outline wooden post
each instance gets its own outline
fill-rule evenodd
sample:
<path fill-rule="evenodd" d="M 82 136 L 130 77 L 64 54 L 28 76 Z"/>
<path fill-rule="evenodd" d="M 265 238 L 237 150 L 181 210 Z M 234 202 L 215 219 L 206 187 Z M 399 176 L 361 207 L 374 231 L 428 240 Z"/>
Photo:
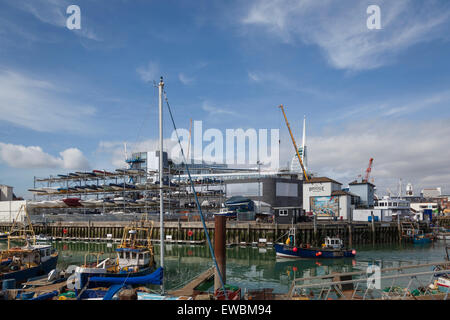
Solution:
<path fill-rule="evenodd" d="M 348 227 L 349 246 L 351 249 L 353 245 L 352 238 L 352 224 L 353 223 L 349 222 Z"/>
<path fill-rule="evenodd" d="M 317 235 L 317 218 L 315 213 L 314 215 L 314 224 L 313 222 L 314 228 L 314 245 L 315 245 L 319 244 L 316 242 L 318 242 Z"/>

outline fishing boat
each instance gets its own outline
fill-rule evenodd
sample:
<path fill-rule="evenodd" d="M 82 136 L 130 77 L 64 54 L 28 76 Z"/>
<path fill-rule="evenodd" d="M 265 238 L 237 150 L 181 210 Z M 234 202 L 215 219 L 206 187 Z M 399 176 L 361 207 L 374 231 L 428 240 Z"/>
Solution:
<path fill-rule="evenodd" d="M 140 283 L 139 281 L 147 281 L 154 280 L 155 264 L 153 251 L 153 247 L 151 243 L 151 236 L 153 228 L 152 222 L 150 228 L 137 227 L 133 225 L 124 228 L 124 234 L 121 243 L 116 250 L 116 258 L 107 258 L 100 262 L 101 253 L 94 254 L 90 253 L 85 256 L 85 261 L 83 265 L 76 268 L 75 272 L 75 276 L 79 284 L 76 293 L 80 300 L 91 297 L 96 288 L 110 286 L 104 284 L 119 283 L 123 282 L 125 278 L 136 283 Z M 92 262 L 87 261 L 88 256 L 96 255 L 96 261 Z M 146 238 L 144 239 L 137 237 L 146 233 Z M 99 292 L 94 293 L 99 295 Z"/>
<path fill-rule="evenodd" d="M 336 237 L 326 237 L 324 242 L 321 247 L 316 247 L 305 244 L 299 246 L 295 246 L 295 228 L 291 228 L 288 233 L 288 237 L 285 244 L 281 243 L 274 244 L 274 246 L 276 253 L 276 257 L 287 258 L 306 258 L 322 259 L 345 258 L 352 258 L 356 256 L 356 250 L 347 248 L 345 248 L 342 240 Z"/>
<path fill-rule="evenodd" d="M 436 239 L 441 240 L 450 240 L 450 232 L 445 232 L 447 233 L 439 233 L 436 235 Z"/>
<path fill-rule="evenodd" d="M 435 235 L 431 234 L 424 234 L 423 230 L 415 229 L 406 229 L 405 232 L 404 238 L 409 242 L 413 243 L 414 244 L 426 244 L 431 243 Z"/>
<path fill-rule="evenodd" d="M 8 238 L 9 234 L 9 232 L 0 232 L 0 240 L 6 240 Z"/>
<path fill-rule="evenodd" d="M 436 229 L 434 236 L 435 235 L 436 240 L 450 240 L 450 229 L 447 229 L 443 227 Z"/>
<path fill-rule="evenodd" d="M 25 206 L 21 206 L 14 223 L 8 235 L 8 245 L 7 249 L 0 252 L 1 259 L 0 270 L 0 280 L 10 280 L 14 279 L 16 285 L 25 282 L 29 279 L 47 274 L 52 270 L 56 268 L 58 257 L 58 252 L 49 245 L 37 245 L 32 225 Z M 11 240 L 26 242 L 25 246 L 11 247 Z M 23 211 L 25 212 L 25 221 L 22 223 L 19 218 Z"/>

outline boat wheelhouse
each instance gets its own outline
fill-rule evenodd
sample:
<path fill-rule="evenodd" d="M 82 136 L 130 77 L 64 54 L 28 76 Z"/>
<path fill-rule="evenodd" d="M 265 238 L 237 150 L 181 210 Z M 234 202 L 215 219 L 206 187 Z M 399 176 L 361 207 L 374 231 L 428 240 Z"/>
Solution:
<path fill-rule="evenodd" d="M 84 288 L 88 283 L 91 277 L 119 278 L 124 276 L 129 277 L 139 277 L 148 275 L 155 270 L 155 265 L 153 249 L 151 242 L 151 236 L 153 228 L 152 222 L 150 228 L 130 226 L 124 228 L 124 234 L 121 243 L 116 249 L 116 256 L 107 258 L 100 262 L 100 257 L 103 253 L 91 253 L 85 256 L 85 263 L 81 266 L 77 267 L 75 271 L 76 276 L 79 282 L 79 289 Z M 96 256 L 96 261 L 92 262 L 87 261 L 90 254 Z M 139 238 L 146 233 L 146 238 Z"/>
<path fill-rule="evenodd" d="M 328 258 L 352 258 L 356 256 L 356 250 L 345 247 L 342 240 L 336 237 L 326 237 L 324 242 L 321 247 L 315 247 L 308 244 L 301 244 L 300 246 L 296 246 L 295 235 L 296 232 L 294 227 L 288 231 L 288 238 L 285 244 L 279 243 L 275 245 L 276 256 L 283 258 L 313 258 L 317 259 Z"/>

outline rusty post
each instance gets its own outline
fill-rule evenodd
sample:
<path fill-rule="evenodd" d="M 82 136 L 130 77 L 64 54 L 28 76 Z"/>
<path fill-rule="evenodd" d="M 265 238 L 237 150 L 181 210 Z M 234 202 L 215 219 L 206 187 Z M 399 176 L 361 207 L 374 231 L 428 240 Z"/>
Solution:
<path fill-rule="evenodd" d="M 214 244 L 214 250 L 217 263 L 224 285 L 226 282 L 226 236 L 226 216 L 220 215 L 215 215 L 215 221 Z M 217 270 L 215 270 L 214 283 L 214 290 L 216 290 L 223 287 L 221 283 L 218 275 Z"/>

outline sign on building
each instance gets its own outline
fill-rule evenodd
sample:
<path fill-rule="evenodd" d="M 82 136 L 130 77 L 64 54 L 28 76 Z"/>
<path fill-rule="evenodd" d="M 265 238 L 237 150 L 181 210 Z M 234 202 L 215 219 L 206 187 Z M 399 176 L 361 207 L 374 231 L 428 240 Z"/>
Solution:
<path fill-rule="evenodd" d="M 310 197 L 310 210 L 319 217 L 325 217 L 330 218 L 339 216 L 339 197 L 329 196 L 324 196 L 322 197 Z"/>

